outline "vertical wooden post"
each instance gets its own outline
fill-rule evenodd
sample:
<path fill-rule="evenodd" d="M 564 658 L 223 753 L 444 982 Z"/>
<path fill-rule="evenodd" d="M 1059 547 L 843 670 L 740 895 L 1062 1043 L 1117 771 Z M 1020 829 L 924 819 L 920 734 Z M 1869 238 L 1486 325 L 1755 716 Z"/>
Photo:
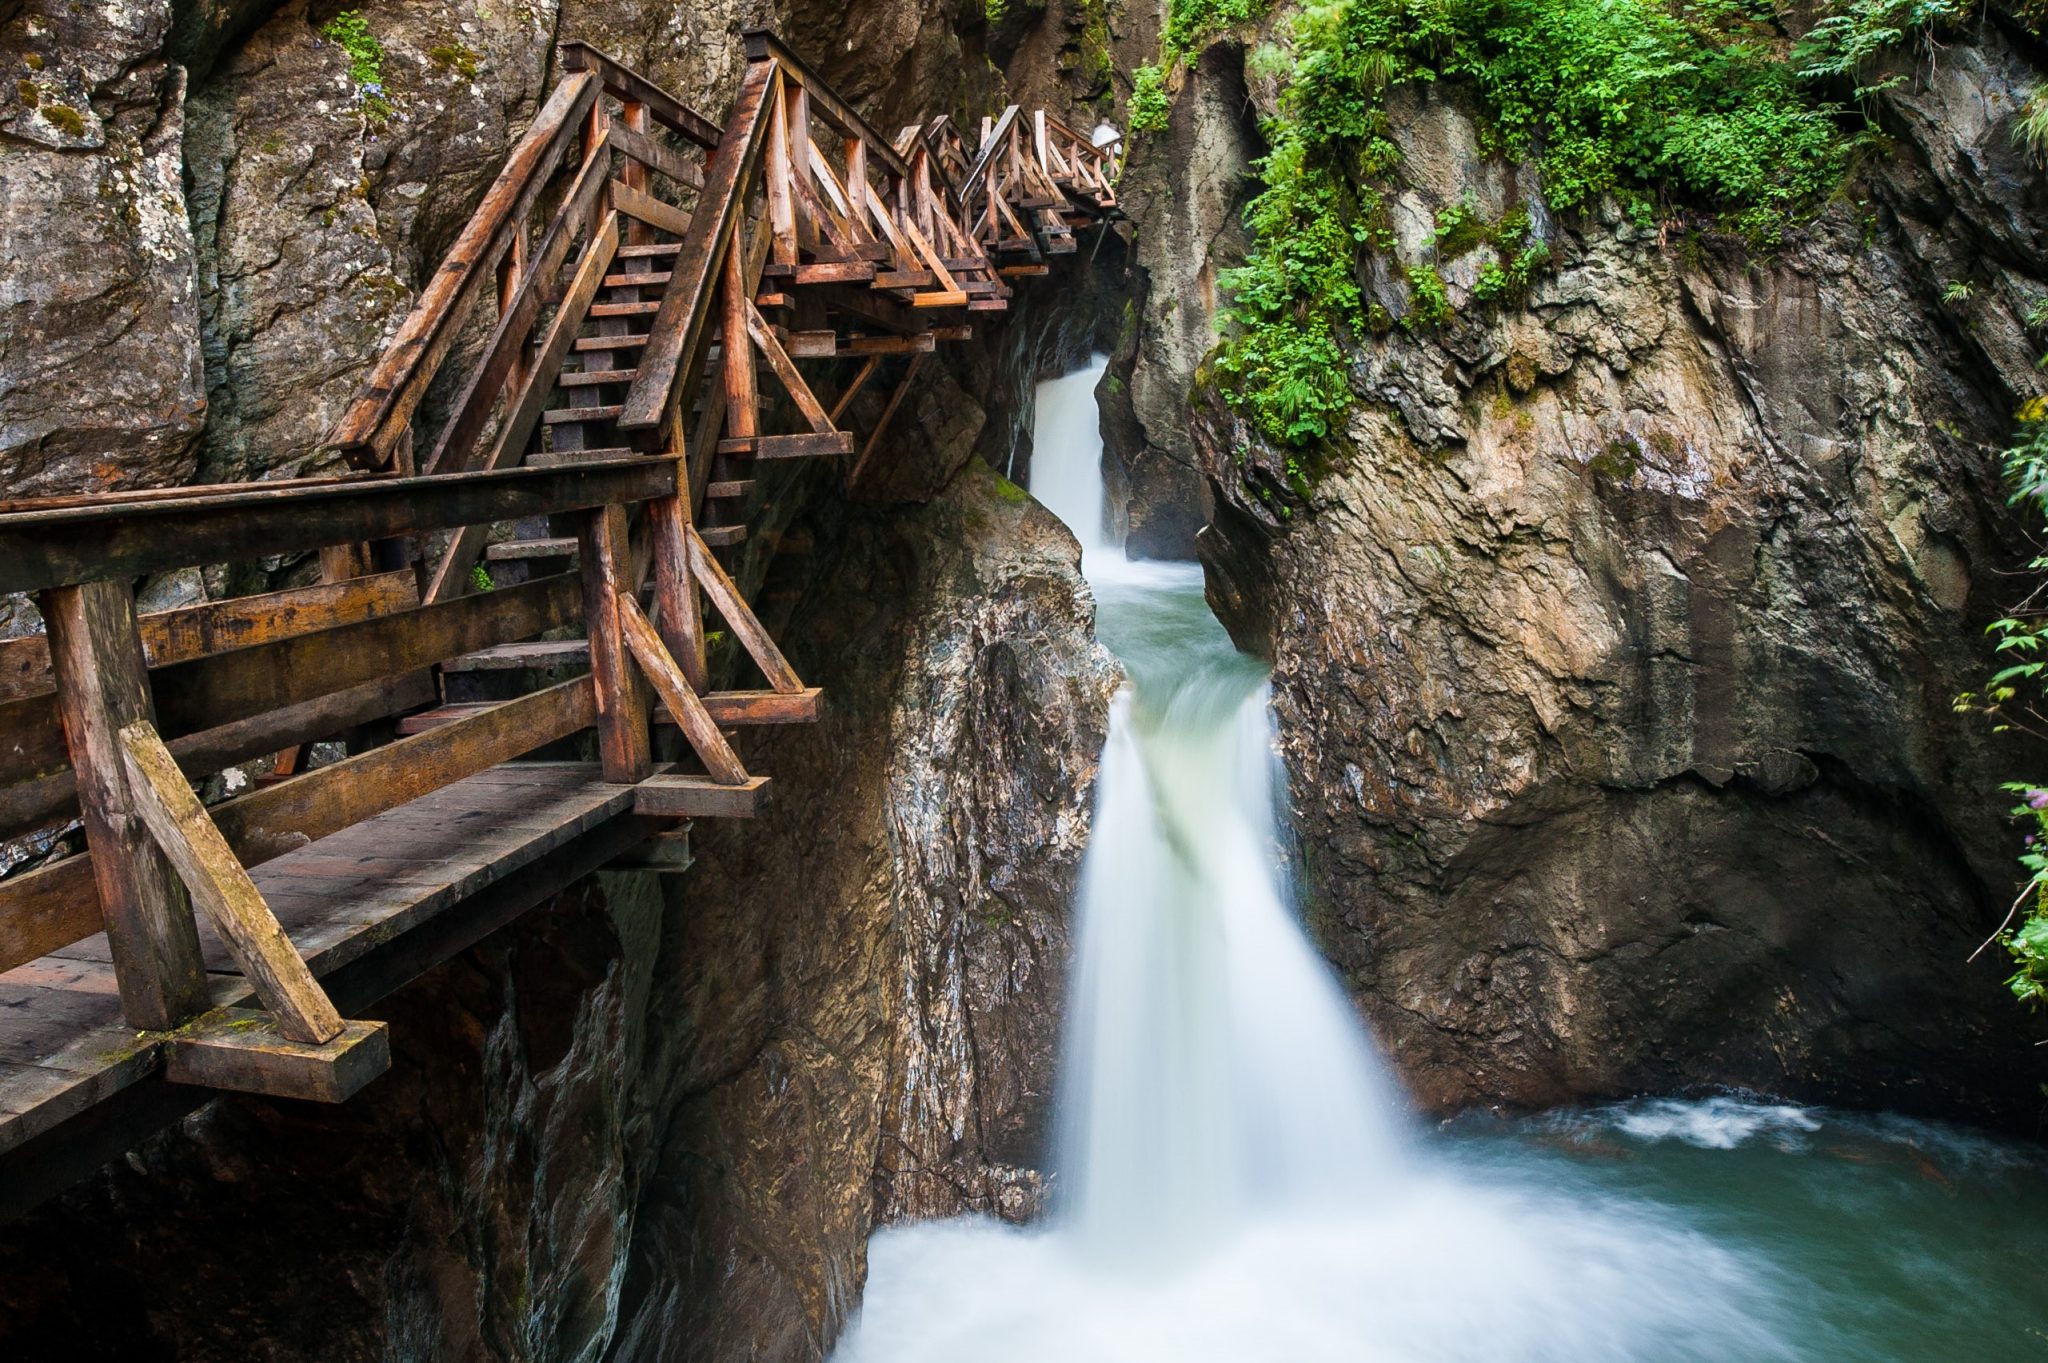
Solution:
<path fill-rule="evenodd" d="M 749 300 L 739 244 L 736 239 L 725 258 L 721 340 L 723 382 L 727 407 L 726 432 L 730 438 L 751 438 L 759 434 L 759 420 L 754 350 L 748 334 L 747 316 Z"/>
<path fill-rule="evenodd" d="M 651 125 L 647 105 L 637 102 L 626 102 L 623 106 L 621 122 L 632 132 L 647 134 Z M 643 192 L 648 190 L 649 174 L 645 166 L 631 157 L 625 157 L 621 179 L 630 188 Z M 645 245 L 652 241 L 653 229 L 636 219 L 627 219 L 627 245 Z"/>
<path fill-rule="evenodd" d="M 765 176 L 769 226 L 773 239 L 773 258 L 778 264 L 795 265 L 798 261 L 798 244 L 790 152 L 787 85 L 783 97 L 773 99 L 769 113 L 771 124 L 766 156 Z"/>
<path fill-rule="evenodd" d="M 865 141 L 856 135 L 844 138 L 843 146 L 845 155 L 846 183 L 849 218 L 859 230 L 868 231 L 869 213 L 868 207 L 869 191 Z"/>
<path fill-rule="evenodd" d="M 627 517 L 623 505 L 597 507 L 582 513 L 579 528 L 579 554 L 604 780 L 617 783 L 635 783 L 646 778 L 652 770 L 648 698 L 628 656 L 618 612 L 618 594 L 631 589 L 622 579 L 631 558 L 627 545 Z"/>
<path fill-rule="evenodd" d="M 121 728 L 153 716 L 132 594 L 125 582 L 102 581 L 45 590 L 37 600 L 47 626 L 58 706 L 77 783 L 78 795 L 125 1019 L 139 1030 L 174 1028 L 212 1007 L 195 925 L 183 885 L 142 822 L 131 794 L 119 742 Z"/>
<path fill-rule="evenodd" d="M 500 263 L 498 275 L 498 293 L 499 315 L 503 316 L 511 305 L 527 270 L 527 242 L 523 229 L 513 237 L 510 248 Z M 531 363 L 529 345 L 522 344 L 507 373 L 506 385 L 507 391 L 516 393 L 524 384 Z"/>
<path fill-rule="evenodd" d="M 690 568 L 688 478 L 684 476 L 677 496 L 657 499 L 648 503 L 649 526 L 652 535 L 656 601 L 659 605 L 658 632 L 670 656 L 676 661 L 690 685 L 699 695 L 708 690 L 708 670 L 704 646 L 701 609 L 695 577 Z"/>

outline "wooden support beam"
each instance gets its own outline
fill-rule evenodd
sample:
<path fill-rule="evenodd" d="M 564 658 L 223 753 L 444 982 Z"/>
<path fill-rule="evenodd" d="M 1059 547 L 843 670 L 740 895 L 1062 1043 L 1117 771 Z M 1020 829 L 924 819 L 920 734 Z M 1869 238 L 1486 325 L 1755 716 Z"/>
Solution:
<path fill-rule="evenodd" d="M 828 414 L 828 418 L 835 427 L 856 396 L 880 366 L 881 358 L 879 352 L 869 355 L 855 376 L 841 393 Z"/>
<path fill-rule="evenodd" d="M 642 132 L 629 126 L 614 126 L 610 135 L 611 142 L 626 156 L 684 186 L 701 190 L 704 183 L 703 171 L 675 151 Z"/>
<path fill-rule="evenodd" d="M 326 1103 L 342 1103 L 390 1067 L 388 1024 L 380 1021 L 347 1021 L 338 1035 L 324 1044 L 307 1043 L 289 1038 L 274 1018 L 258 1011 L 229 1008 L 210 1014 L 172 1036 L 165 1054 L 165 1078 L 174 1083 Z"/>
<path fill-rule="evenodd" d="M 658 230 L 682 237 L 688 232 L 691 215 L 615 178 L 610 183 L 610 199 L 614 210 Z M 650 307 L 646 315 L 652 315 L 656 308 Z"/>
<path fill-rule="evenodd" d="M 600 50 L 582 41 L 571 41 L 559 48 L 563 69 L 572 72 L 590 71 L 603 82 L 604 88 L 625 102 L 642 104 L 657 122 L 707 150 L 719 146 L 720 127 L 656 84 L 628 68 Z"/>
<path fill-rule="evenodd" d="M 118 734 L 137 812 L 238 965 L 286 1040 L 320 1045 L 341 1035 L 343 1021 L 184 777 L 154 727 L 145 718 L 125 726 Z"/>
<path fill-rule="evenodd" d="M 755 776 L 738 785 L 723 784 L 702 776 L 663 774 L 641 782 L 635 788 L 635 813 L 642 815 L 667 818 L 753 817 L 761 806 L 769 778 Z"/>
<path fill-rule="evenodd" d="M 704 708 L 715 723 L 723 727 L 777 726 L 814 723 L 822 710 L 822 691 L 818 688 L 806 688 L 797 692 L 757 691 L 712 692 L 701 696 Z M 658 725 L 678 723 L 667 709 L 658 707 L 653 713 L 653 722 Z"/>
<path fill-rule="evenodd" d="M 772 369 L 814 432 L 819 435 L 834 433 L 835 429 L 828 415 L 752 301 L 743 295 L 746 332 Z"/>
<path fill-rule="evenodd" d="M 583 584 L 585 622 L 589 635 L 592 675 L 596 698 L 600 753 L 606 781 L 630 784 L 644 779 L 652 769 L 647 700 L 629 665 L 619 602 L 626 596 L 623 567 L 630 556 L 624 507 L 606 507 L 584 513 L 579 526 L 579 551 Z"/>
<path fill-rule="evenodd" d="M 680 667 L 688 686 L 699 695 L 710 689 L 698 589 L 689 565 L 688 534 L 692 518 L 686 494 L 648 504 L 649 531 L 652 542 L 655 577 L 655 600 L 658 604 L 660 639 Z"/>
<path fill-rule="evenodd" d="M 877 449 L 884 433 L 921 367 L 926 356 L 920 354 L 912 357 L 903 377 L 889 400 L 848 476 L 848 488 L 856 483 Z"/>
<path fill-rule="evenodd" d="M 124 583 L 102 581 L 45 591 L 37 602 L 47 625 L 57 686 L 56 694 L 90 848 L 82 890 L 96 895 L 114 959 L 125 1019 L 140 1030 L 163 1030 L 177 1026 L 212 1007 L 194 921 L 172 866 L 149 838 L 121 752 L 120 730 L 152 714 L 132 595 Z M 5 886 L 30 902 L 21 923 L 67 931 L 90 918 L 37 895 L 30 873 Z M 17 915 L 5 912 L 0 919 L 13 925 Z"/>
<path fill-rule="evenodd" d="M 713 605 L 760 669 L 771 687 L 777 692 L 794 693 L 805 689 L 802 682 L 694 528 L 691 534 L 691 565 Z"/>
<path fill-rule="evenodd" d="M 632 594 L 626 593 L 617 598 L 618 616 L 628 648 L 712 778 L 725 786 L 743 784 L 750 778 L 744 764 L 729 745 L 688 680 L 669 654 Z"/>

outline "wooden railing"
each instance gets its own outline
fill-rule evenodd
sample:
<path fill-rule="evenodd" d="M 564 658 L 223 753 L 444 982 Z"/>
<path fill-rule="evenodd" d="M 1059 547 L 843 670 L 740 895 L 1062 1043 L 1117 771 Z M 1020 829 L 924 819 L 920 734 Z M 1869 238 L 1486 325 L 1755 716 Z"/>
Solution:
<path fill-rule="evenodd" d="M 328 439 L 358 474 L 0 504 L 0 592 L 35 592 L 48 634 L 0 642 L 0 838 L 83 826 L 87 849 L 0 881 L 0 972 L 105 931 L 128 1024 L 178 1035 L 192 1074 L 253 1073 L 265 1091 L 340 1097 L 382 1066 L 382 1029 L 342 1020 L 272 914 L 248 869 L 593 726 L 604 781 L 633 785 L 636 811 L 660 819 L 748 812 L 761 786 L 729 741 L 729 726 L 812 720 L 818 706 L 717 558 L 744 538 L 762 461 L 854 455 L 853 402 L 887 362 L 903 366 L 846 477 L 862 476 L 927 353 L 1011 305 L 1008 277 L 1044 272 L 1043 256 L 1071 249 L 1073 225 L 1113 219 L 1116 156 L 1045 114 L 1006 109 L 972 150 L 945 118 L 886 139 L 770 33 L 753 30 L 733 110 L 720 126 L 588 45 L 562 48 L 562 78 Z M 320 582 L 138 616 L 132 583 L 174 568 L 317 555 Z M 589 674 L 495 703 L 456 700 L 445 688 L 456 663 L 574 628 Z M 194 905 L 253 984 L 282 1044 L 253 1053 L 238 1026 L 211 1025 Z M 281 751 L 273 776 L 248 793 L 205 807 L 193 782 Z M 764 690 L 714 690 L 706 612 L 734 643 L 730 667 L 758 670 Z M 397 718 L 400 738 L 357 741 L 344 759 L 306 770 L 305 746 Z M 677 769 L 656 772 L 655 736 L 672 730 Z M 484 307 L 496 313 L 479 347 L 456 347 Z"/>

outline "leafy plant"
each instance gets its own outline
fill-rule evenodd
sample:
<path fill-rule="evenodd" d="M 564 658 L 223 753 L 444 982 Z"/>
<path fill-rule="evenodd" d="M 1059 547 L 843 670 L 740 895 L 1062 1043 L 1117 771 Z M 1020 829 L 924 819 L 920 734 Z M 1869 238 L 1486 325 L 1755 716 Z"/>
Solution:
<path fill-rule="evenodd" d="M 1958 0 L 1848 0 L 1847 20 L 1791 59 L 1771 7 L 1757 0 L 1339 0 L 1303 11 L 1292 26 L 1292 71 L 1265 131 L 1270 151 L 1258 167 L 1264 186 L 1245 213 L 1254 243 L 1244 267 L 1227 274 L 1226 336 L 1214 362 L 1236 402 L 1276 442 L 1298 444 L 1323 438 L 1343 411 L 1331 401 L 1347 389 L 1343 349 L 1385 315 L 1361 290 L 1360 254 L 1394 248 L 1382 194 L 1399 159 L 1386 116 L 1387 93 L 1400 86 L 1451 78 L 1474 89 L 1485 112 L 1484 150 L 1537 164 L 1551 210 L 1569 214 L 1612 194 L 1641 223 L 1679 204 L 1707 210 L 1757 248 L 1769 248 L 1835 191 L 1861 125 L 1802 74 L 1853 68 L 1918 25 L 1936 21 Z M 1550 261 L 1524 213 L 1487 233 L 1501 258 L 1481 265 L 1474 294 L 1482 303 L 1512 302 Z M 1453 205 L 1438 216 L 1438 257 L 1449 260 L 1475 247 L 1484 229 L 1471 205 Z M 1409 327 L 1447 321 L 1449 301 L 1433 271 L 1420 283 L 1410 271 Z M 1199 16 L 1241 12 L 1240 1 L 1178 0 L 1167 49 L 1184 48 Z"/>
<path fill-rule="evenodd" d="M 1163 87 L 1163 71 L 1155 63 L 1137 67 L 1133 74 L 1133 90 L 1129 107 L 1129 121 L 1133 131 L 1155 132 L 1164 130 L 1168 126 L 1170 101 Z"/>
<path fill-rule="evenodd" d="M 1962 11 L 1956 0 L 1849 0 L 1846 6 L 1816 22 L 1800 42 L 1792 56 L 1801 76 L 1811 79 L 1847 79 L 1855 82 L 1855 98 L 1862 99 L 1890 88 L 1905 78 L 1895 72 L 1869 84 L 1863 83 L 1873 64 L 1915 33 L 1925 37 L 1942 24 L 1958 18 Z"/>
<path fill-rule="evenodd" d="M 319 30 L 321 37 L 338 45 L 350 60 L 349 76 L 356 86 L 359 105 L 372 122 L 381 123 L 389 119 L 393 109 L 386 96 L 383 78 L 384 49 L 360 11 L 348 10 L 338 14 Z"/>

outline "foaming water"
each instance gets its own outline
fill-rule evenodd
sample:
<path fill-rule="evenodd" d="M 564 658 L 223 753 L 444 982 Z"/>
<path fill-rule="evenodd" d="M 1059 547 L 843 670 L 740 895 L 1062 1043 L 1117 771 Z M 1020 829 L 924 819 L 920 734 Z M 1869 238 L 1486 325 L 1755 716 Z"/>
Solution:
<path fill-rule="evenodd" d="M 1278 770 L 1262 668 L 1235 650 L 1206 607 L 1193 565 L 1131 562 L 1108 533 L 1093 393 L 1102 364 L 1040 386 L 1033 491 L 1075 529 L 1099 607 L 1099 630 L 1131 677 L 1113 710 L 1077 910 L 1077 947 L 1059 1081 L 1053 1212 L 1030 1230 L 973 1218 L 883 1231 L 872 1239 L 866 1302 L 835 1357 L 842 1363 L 1224 1363 L 1745 1363 L 2043 1358 L 2028 1321 L 1954 1318 L 1923 1332 L 1882 1304 L 1969 1285 L 2001 1264 L 2048 1262 L 2037 1164 L 1943 1155 L 1940 1180 L 1866 1177 L 1903 1148 L 1921 1159 L 1940 1127 L 1849 1125 L 1831 1114 L 1734 1097 L 1632 1104 L 1513 1123 L 1462 1122 L 1442 1134 L 1420 1134 L 1337 982 L 1296 921 L 1276 850 Z M 1924 1200 L 1990 1179 L 2008 1208 L 2022 1179 L 2032 1214 L 1998 1221 L 1980 1266 L 1941 1235 L 1891 1259 L 1875 1254 L 1871 1222 L 1926 1220 Z M 1828 1190 L 1821 1204 L 1785 1195 L 1786 1181 Z M 1820 1206 L 1855 1206 L 1856 1226 L 1833 1225 Z M 1713 1160 L 1740 1177 L 1717 1180 L 1699 1166 Z M 1822 1158 L 1838 1187 L 1805 1168 Z M 1972 1336 L 2004 1348 L 1973 1354 Z"/>

